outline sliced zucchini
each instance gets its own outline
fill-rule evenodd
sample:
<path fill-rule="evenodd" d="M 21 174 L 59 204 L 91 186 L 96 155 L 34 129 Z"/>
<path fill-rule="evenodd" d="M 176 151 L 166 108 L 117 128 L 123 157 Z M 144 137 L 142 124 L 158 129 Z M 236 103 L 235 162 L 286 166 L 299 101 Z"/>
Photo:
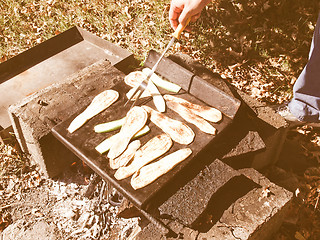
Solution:
<path fill-rule="evenodd" d="M 150 79 L 151 79 L 153 83 L 159 87 L 160 87 L 166 90 L 171 92 L 178 93 L 180 91 L 181 87 L 178 85 L 174 83 L 167 81 L 155 74 L 153 74 Z M 141 71 L 147 75 L 151 72 L 151 69 L 147 68 L 145 68 Z"/>
<path fill-rule="evenodd" d="M 94 148 L 101 154 L 102 154 L 108 151 L 109 151 L 111 146 L 114 141 L 114 140 L 117 136 L 118 132 L 117 134 L 113 135 L 110 137 L 106 139 L 97 146 Z M 136 134 L 135 135 L 132 139 L 135 139 L 146 134 L 150 131 L 150 128 L 146 125 Z"/>
<path fill-rule="evenodd" d="M 122 125 L 125 119 L 125 117 L 120 119 L 108 122 L 96 125 L 95 127 L 94 125 L 94 131 L 98 133 L 108 132 L 116 130 L 121 128 Z"/>

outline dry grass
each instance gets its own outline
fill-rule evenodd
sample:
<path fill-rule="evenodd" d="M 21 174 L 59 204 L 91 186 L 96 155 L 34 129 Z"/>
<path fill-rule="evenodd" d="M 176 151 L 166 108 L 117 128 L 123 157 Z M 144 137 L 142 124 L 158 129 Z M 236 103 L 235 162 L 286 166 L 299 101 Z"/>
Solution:
<path fill-rule="evenodd" d="M 12 146 L 8 144 L 4 145 L 0 143 L 0 190 L 1 188 L 1 183 L 3 183 L 3 179 L 11 175 L 20 175 L 25 169 L 29 164 L 28 160 L 24 157 L 16 150 Z"/>
<path fill-rule="evenodd" d="M 292 86 L 306 62 L 318 9 L 318 1 L 299 0 L 249 1 L 239 0 L 235 1 L 221 0 L 216 3 L 210 4 L 203 13 L 202 17 L 193 27 L 193 31 L 182 38 L 180 42 L 175 45 L 171 53 L 178 51 L 187 53 L 214 71 L 229 79 L 232 84 L 258 99 L 271 103 L 280 103 L 290 98 Z M 133 52 L 138 59 L 142 61 L 150 49 L 163 50 L 172 31 L 169 25 L 168 16 L 169 0 L 152 1 L 148 0 L 120 0 L 116 1 L 80 0 L 20 0 L 14 1 L 0 0 L 1 13 L 0 18 L 0 60 L 4 61 L 58 34 L 75 25 L 79 26 L 101 37 Z"/>
<path fill-rule="evenodd" d="M 107 1 L 87 0 L 75 1 L 57 0 L 24 1 L 20 0 L 16 1 L 1 0 L 1 6 L 5 14 L 1 14 L 0 21 L 2 27 L 1 31 L 4 39 L 1 42 L 1 57 L 2 61 L 7 59 L 68 29 L 75 25 L 79 26 L 103 38 L 130 50 L 139 57 L 147 52 L 150 48 L 154 48 L 159 45 L 169 32 L 169 27 L 167 23 L 167 11 L 163 11 L 168 7 L 168 1 Z"/>

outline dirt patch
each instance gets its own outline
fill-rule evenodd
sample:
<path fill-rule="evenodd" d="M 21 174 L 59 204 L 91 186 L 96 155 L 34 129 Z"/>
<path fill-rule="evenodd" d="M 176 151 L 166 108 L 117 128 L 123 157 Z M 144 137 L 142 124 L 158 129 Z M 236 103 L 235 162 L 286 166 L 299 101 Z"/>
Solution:
<path fill-rule="evenodd" d="M 40 175 L 36 168 L 19 175 L 12 175 L 2 176 L 1 182 L 3 187 L 0 192 L 1 204 L 0 209 L 1 229 L 3 239 L 115 239 L 127 239 L 140 220 L 137 218 L 126 219 L 117 217 L 118 206 L 111 205 L 108 201 L 115 193 L 113 189 L 100 179 L 95 187 L 90 184 L 97 176 L 89 169 L 80 162 L 76 162 L 65 171 L 65 172 L 55 179 L 47 179 Z"/>
<path fill-rule="evenodd" d="M 128 219 L 117 216 L 119 207 L 110 203 L 113 198 L 117 193 L 81 162 L 75 162 L 60 175 L 53 179 L 47 179 L 42 176 L 35 166 L 31 166 L 27 157 L 19 155 L 12 145 L 6 145 L 1 147 L 2 164 L 10 161 L 10 167 L 2 168 L 0 195 L 0 229 L 3 239 L 22 239 L 26 240 L 41 239 L 130 239 L 140 228 L 138 223 L 142 221 L 138 216 Z M 309 126 L 300 126 L 290 129 L 279 161 L 274 165 L 264 170 L 264 174 L 273 182 L 295 193 L 295 198 L 292 205 L 292 209 L 278 232 L 274 235 L 274 239 L 288 240 L 293 239 L 320 239 L 320 209 L 319 205 L 320 191 L 319 143 L 320 135 L 320 128 Z"/>

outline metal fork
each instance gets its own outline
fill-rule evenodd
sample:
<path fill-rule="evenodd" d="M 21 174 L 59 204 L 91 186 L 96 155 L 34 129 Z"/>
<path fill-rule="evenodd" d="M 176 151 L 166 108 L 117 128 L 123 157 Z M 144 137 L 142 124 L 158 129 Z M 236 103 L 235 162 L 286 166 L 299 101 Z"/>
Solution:
<path fill-rule="evenodd" d="M 189 23 L 191 19 L 191 18 L 192 17 L 188 18 L 185 26 L 182 26 L 180 23 L 178 26 L 172 36 L 173 36 L 168 44 L 162 54 L 153 67 L 151 71 L 147 76 L 140 84 L 136 89 L 132 95 L 127 101 L 124 105 L 125 107 L 129 101 L 133 98 L 135 94 L 139 91 L 138 95 L 133 104 L 131 107 L 131 108 L 135 105 L 137 100 L 138 100 L 142 93 L 146 88 L 148 86 L 148 82 L 152 75 L 155 71 L 160 61 L 161 61 L 165 54 L 168 50 L 173 44 L 175 40 L 175 39 L 179 39 L 181 34 L 184 29 Z"/>
<path fill-rule="evenodd" d="M 151 77 L 155 71 L 158 65 L 164 56 L 167 51 L 173 44 L 175 40 L 173 37 L 162 54 L 155 64 L 150 72 L 147 76 L 140 84 L 136 89 L 129 99 L 128 99 L 124 105 L 124 106 L 128 105 L 126 104 L 131 101 L 131 99 L 137 94 L 138 90 L 139 92 L 134 102 L 131 107 L 132 108 L 136 103 L 136 102 L 139 98 L 145 89 L 147 88 L 148 84 L 149 81 Z"/>
<path fill-rule="evenodd" d="M 150 76 L 150 74 L 148 74 L 148 76 L 138 85 L 140 86 L 137 86 L 134 92 L 131 96 L 126 102 L 124 105 L 125 107 L 137 93 L 139 90 L 139 92 L 131 107 L 129 108 L 132 108 L 136 103 L 139 98 L 143 92 L 147 87 L 148 86 L 148 82 L 152 74 L 152 71 Z"/>

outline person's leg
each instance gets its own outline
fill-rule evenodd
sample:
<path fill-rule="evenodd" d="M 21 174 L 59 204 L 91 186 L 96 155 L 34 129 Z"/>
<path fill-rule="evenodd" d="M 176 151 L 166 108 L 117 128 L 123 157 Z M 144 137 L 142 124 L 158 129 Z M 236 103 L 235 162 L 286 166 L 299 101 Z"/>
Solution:
<path fill-rule="evenodd" d="M 293 90 L 294 95 L 291 101 L 288 106 L 291 113 L 301 121 L 310 122 L 320 122 L 320 16 L 319 16 L 315 29 L 310 51 L 309 56 L 309 60 L 299 77 L 294 85 Z"/>

